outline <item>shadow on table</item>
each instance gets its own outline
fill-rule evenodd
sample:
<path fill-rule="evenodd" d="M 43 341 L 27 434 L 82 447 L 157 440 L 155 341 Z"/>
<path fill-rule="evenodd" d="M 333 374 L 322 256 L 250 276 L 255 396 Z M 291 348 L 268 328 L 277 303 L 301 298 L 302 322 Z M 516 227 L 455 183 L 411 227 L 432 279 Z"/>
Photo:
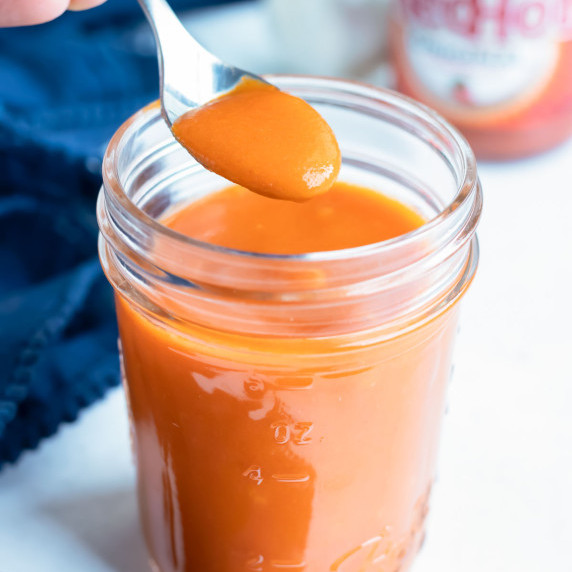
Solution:
<path fill-rule="evenodd" d="M 64 500 L 43 506 L 43 512 L 54 520 L 60 526 L 67 529 L 115 572 L 146 572 L 150 570 L 145 547 L 139 523 L 136 498 L 134 490 L 130 488 L 123 490 L 116 490 Z"/>

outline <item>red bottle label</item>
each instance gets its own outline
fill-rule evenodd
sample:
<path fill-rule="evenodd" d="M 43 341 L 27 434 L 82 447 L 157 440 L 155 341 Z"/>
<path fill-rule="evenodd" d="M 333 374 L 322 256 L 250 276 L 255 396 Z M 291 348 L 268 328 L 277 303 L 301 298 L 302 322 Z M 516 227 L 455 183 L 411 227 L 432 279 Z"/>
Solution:
<path fill-rule="evenodd" d="M 404 26 L 402 47 L 410 81 L 420 89 L 428 98 L 446 105 L 455 114 L 473 110 L 500 111 L 516 104 L 525 105 L 540 94 L 557 67 L 562 42 L 572 38 L 572 0 L 401 0 L 401 7 Z"/>

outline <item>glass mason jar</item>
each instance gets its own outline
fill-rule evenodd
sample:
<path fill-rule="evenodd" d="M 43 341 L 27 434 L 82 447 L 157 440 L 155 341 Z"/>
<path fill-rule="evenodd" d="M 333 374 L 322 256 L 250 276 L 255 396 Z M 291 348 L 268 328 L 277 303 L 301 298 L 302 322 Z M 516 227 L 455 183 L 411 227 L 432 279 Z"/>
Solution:
<path fill-rule="evenodd" d="M 385 242 L 344 250 L 295 255 L 262 255 L 219 247 L 179 235 L 159 222 L 176 208 L 225 186 L 226 182 L 200 166 L 174 141 L 155 104 L 143 109 L 119 128 L 104 157 L 104 183 L 98 202 L 101 262 L 116 294 L 124 379 L 129 403 L 143 529 L 154 570 L 165 572 L 220 572 L 292 570 L 311 572 L 406 571 L 421 543 L 432 482 L 460 300 L 473 278 L 479 256 L 475 232 L 482 201 L 473 154 L 463 138 L 435 113 L 393 92 L 339 80 L 280 76 L 269 80 L 313 104 L 335 130 L 344 156 L 340 179 L 382 191 L 421 213 L 429 222 L 412 232 Z"/>

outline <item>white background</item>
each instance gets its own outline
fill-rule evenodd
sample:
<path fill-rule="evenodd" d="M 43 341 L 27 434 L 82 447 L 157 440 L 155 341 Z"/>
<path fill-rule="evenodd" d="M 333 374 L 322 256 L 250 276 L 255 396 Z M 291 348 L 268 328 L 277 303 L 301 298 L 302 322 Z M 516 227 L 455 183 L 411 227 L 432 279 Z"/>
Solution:
<path fill-rule="evenodd" d="M 464 301 L 460 332 L 455 355 L 455 372 L 449 395 L 449 411 L 444 424 L 438 480 L 433 494 L 427 542 L 412 572 L 572 572 L 572 142 L 537 158 L 502 164 L 480 164 L 480 172 L 485 194 L 485 207 L 480 227 L 481 263 L 476 279 Z M 77 423 L 63 427 L 57 436 L 44 442 L 37 451 L 25 454 L 17 465 L 0 472 L 0 572 L 147 572 L 145 550 L 139 533 L 124 400 L 121 389 L 115 389 L 106 399 L 84 412 Z M 279 71 L 272 40 L 259 7 L 247 4 L 195 14 L 189 25 L 199 38 L 224 59 L 259 72 Z"/>

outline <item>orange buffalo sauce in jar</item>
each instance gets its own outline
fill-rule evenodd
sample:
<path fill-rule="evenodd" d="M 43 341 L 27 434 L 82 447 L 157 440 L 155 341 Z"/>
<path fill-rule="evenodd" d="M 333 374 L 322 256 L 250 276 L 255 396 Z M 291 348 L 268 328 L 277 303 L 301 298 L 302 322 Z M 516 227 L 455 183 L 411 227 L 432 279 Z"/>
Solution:
<path fill-rule="evenodd" d="M 155 107 L 143 110 L 118 131 L 106 155 L 99 207 L 101 262 L 116 292 L 124 378 L 130 409 L 142 521 L 153 569 L 162 572 L 225 572 L 293 570 L 308 572 L 407 571 L 422 541 L 458 313 L 458 301 L 472 280 L 478 256 L 474 232 L 480 211 L 481 197 L 472 154 L 462 139 L 445 123 L 391 92 L 324 79 L 277 77 L 279 85 L 315 105 L 335 130 L 344 159 L 340 180 L 326 193 L 302 203 L 277 201 L 228 184 L 199 165 L 173 142 Z"/>
<path fill-rule="evenodd" d="M 419 215 L 400 203 L 372 190 L 337 181 L 329 192 L 304 203 L 282 202 L 262 197 L 238 186 L 231 187 L 190 204 L 162 221 L 168 227 L 187 236 L 217 245 L 248 252 L 274 254 L 297 254 L 353 248 L 390 239 L 415 230 L 425 222 Z"/>
<path fill-rule="evenodd" d="M 572 134 L 572 5 L 565 0 L 464 0 L 457 2 L 442 0 L 401 0 L 397 5 L 391 41 L 399 90 L 431 106 L 456 125 L 468 139 L 479 157 L 497 159 L 510 159 L 541 152 L 563 141 Z"/>

